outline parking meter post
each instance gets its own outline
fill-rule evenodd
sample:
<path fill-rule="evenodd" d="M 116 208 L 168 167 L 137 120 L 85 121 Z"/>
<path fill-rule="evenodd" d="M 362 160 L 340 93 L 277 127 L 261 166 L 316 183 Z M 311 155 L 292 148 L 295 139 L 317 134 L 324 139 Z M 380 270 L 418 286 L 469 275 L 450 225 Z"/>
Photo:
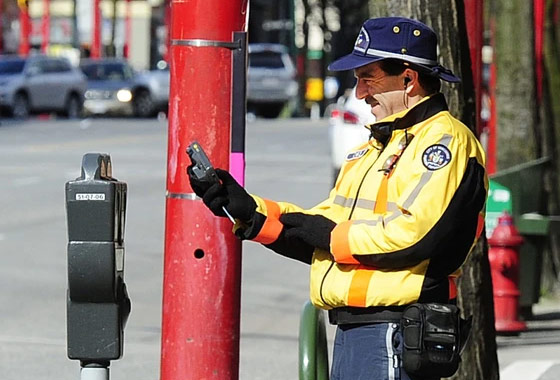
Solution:
<path fill-rule="evenodd" d="M 80 178 L 66 183 L 66 203 L 68 234 L 67 346 L 67 354 L 70 359 L 79 360 L 82 366 L 81 378 L 89 380 L 108 379 L 109 373 L 109 363 L 122 357 L 124 342 L 124 329 L 130 310 L 130 302 L 124 281 L 124 237 L 127 185 L 112 177 L 112 167 L 109 154 L 89 153 L 83 156 Z"/>
<path fill-rule="evenodd" d="M 109 365 L 108 363 L 106 364 L 83 364 L 80 373 L 80 380 L 110 380 Z"/>
<path fill-rule="evenodd" d="M 234 380 L 238 378 L 239 357 L 241 267 L 241 243 L 231 232 L 231 223 L 228 219 L 215 217 L 191 189 L 186 171 L 190 161 L 186 153 L 187 146 L 195 139 L 203 146 L 214 166 L 219 168 L 233 169 L 231 160 L 233 52 L 241 45 L 233 36 L 234 31 L 247 31 L 247 0 L 197 0 L 191 1 L 171 0 L 170 80 L 165 245 L 162 324 L 161 380 L 217 378 Z"/>

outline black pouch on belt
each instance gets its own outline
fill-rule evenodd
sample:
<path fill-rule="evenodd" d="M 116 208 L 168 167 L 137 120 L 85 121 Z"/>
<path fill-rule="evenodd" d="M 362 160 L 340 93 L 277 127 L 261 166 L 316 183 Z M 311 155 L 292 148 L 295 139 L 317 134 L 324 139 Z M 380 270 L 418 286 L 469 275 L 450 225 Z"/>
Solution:
<path fill-rule="evenodd" d="M 460 310 L 454 305 L 433 303 L 421 304 L 417 303 L 407 307 L 403 313 L 401 321 L 404 340 L 404 344 L 402 357 L 403 367 L 408 374 L 423 377 L 450 377 L 457 371 L 460 360 L 460 354 L 469 335 L 472 319 L 465 320 L 460 317 Z"/>

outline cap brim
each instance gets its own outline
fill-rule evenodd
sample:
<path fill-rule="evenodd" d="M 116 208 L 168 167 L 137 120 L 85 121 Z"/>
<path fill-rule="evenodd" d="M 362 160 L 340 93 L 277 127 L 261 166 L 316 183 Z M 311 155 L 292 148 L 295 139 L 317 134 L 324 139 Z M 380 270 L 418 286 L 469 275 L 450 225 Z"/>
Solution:
<path fill-rule="evenodd" d="M 414 63 L 412 63 L 412 67 L 415 67 L 421 71 L 423 71 L 430 75 L 439 77 L 442 80 L 453 83 L 460 83 L 461 79 L 453 74 L 452 71 L 440 65 L 434 66 L 430 66 Z"/>
<path fill-rule="evenodd" d="M 350 70 L 384 59 L 383 57 L 368 56 L 356 55 L 351 53 L 338 59 L 331 63 L 327 68 L 331 71 L 339 71 Z"/>
<path fill-rule="evenodd" d="M 371 56 L 364 56 L 351 53 L 338 59 L 333 62 L 328 66 L 328 70 L 333 71 L 339 71 L 352 70 L 365 65 L 382 60 L 387 59 L 389 57 Z M 403 60 L 404 62 L 408 62 L 432 75 L 436 74 L 441 79 L 448 82 L 455 83 L 461 82 L 461 79 L 453 74 L 450 70 L 444 69 L 448 72 L 439 71 L 435 73 L 432 69 L 432 67 Z"/>
<path fill-rule="evenodd" d="M 461 81 L 461 79 L 453 74 L 439 73 L 439 75 L 438 75 L 442 80 L 453 83 L 460 83 Z"/>

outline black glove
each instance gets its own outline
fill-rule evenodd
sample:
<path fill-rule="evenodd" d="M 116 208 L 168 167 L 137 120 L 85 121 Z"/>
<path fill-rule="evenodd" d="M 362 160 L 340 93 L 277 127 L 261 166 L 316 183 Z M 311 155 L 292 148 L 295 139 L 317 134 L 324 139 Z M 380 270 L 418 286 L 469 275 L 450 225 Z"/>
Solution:
<path fill-rule="evenodd" d="M 247 193 L 243 187 L 239 185 L 229 172 L 221 169 L 215 169 L 218 177 L 222 183 L 215 183 L 211 184 L 205 181 L 199 181 L 192 172 L 190 165 L 187 169 L 191 186 L 197 195 L 202 198 L 205 205 L 211 210 L 214 215 L 222 217 L 227 217 L 222 207 L 225 207 L 232 217 L 244 222 L 250 222 L 254 216 L 257 205 L 253 198 Z"/>
<path fill-rule="evenodd" d="M 298 238 L 302 240 L 306 243 L 314 247 L 322 249 L 330 252 L 330 236 L 332 231 L 335 227 L 336 223 L 326 217 L 319 215 L 313 215 L 301 213 L 289 213 L 281 215 L 280 220 L 284 225 L 286 229 L 285 233 L 287 238 Z"/>
<path fill-rule="evenodd" d="M 194 164 L 190 164 L 186 169 L 189 179 L 190 184 L 193 190 L 198 197 L 203 198 L 204 195 L 214 182 L 206 181 L 198 179 L 196 175 L 194 174 L 193 170 Z"/>

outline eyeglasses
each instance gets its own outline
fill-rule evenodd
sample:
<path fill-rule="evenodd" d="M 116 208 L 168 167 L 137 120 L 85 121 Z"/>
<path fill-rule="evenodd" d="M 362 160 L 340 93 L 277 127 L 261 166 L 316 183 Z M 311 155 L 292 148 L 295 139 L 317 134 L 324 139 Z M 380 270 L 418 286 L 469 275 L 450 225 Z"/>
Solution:
<path fill-rule="evenodd" d="M 385 176 L 389 176 L 396 165 L 402 154 L 411 141 L 415 136 L 406 132 L 405 129 L 405 136 L 399 141 L 397 153 L 389 156 L 384 163 L 379 171 L 383 171 Z"/>

